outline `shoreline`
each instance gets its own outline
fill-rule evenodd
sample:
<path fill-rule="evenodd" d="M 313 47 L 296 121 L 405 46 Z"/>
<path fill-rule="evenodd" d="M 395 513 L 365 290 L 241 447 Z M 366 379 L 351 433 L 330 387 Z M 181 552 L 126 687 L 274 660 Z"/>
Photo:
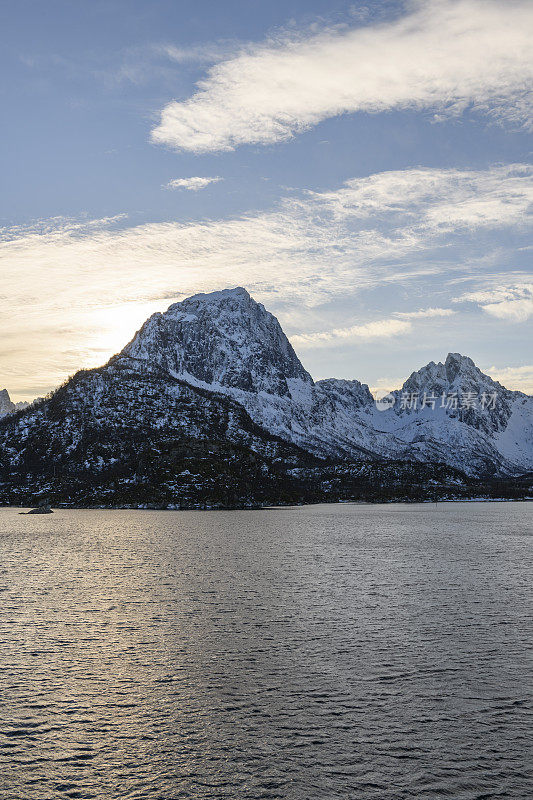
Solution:
<path fill-rule="evenodd" d="M 283 504 L 255 505 L 222 506 L 158 507 L 145 504 L 116 506 L 90 505 L 62 505 L 51 506 L 53 512 L 77 510 L 106 511 L 121 511 L 196 512 L 239 511 L 271 511 L 293 509 L 322 505 L 327 506 L 344 506 L 348 505 L 367 506 L 412 506 L 417 505 L 436 506 L 440 504 L 469 503 L 527 503 L 533 501 L 533 496 L 511 498 L 501 497 L 496 498 L 478 497 L 430 500 L 426 499 L 420 500 L 346 500 L 307 502 Z M 16 510 L 23 515 L 28 515 L 28 511 L 35 507 L 24 505 L 0 504 L 0 509 L 11 509 Z M 33 516 L 49 516 L 49 514 L 34 514 Z"/>

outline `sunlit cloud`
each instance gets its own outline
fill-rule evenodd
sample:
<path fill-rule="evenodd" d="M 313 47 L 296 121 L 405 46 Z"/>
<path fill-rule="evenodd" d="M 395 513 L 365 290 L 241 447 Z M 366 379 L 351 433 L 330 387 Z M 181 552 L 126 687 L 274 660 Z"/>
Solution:
<path fill-rule="evenodd" d="M 174 179 L 168 182 L 163 188 L 170 189 L 183 189 L 196 192 L 214 183 L 220 182 L 222 178 L 218 176 L 214 177 L 204 177 L 194 176 L 196 177 Z"/>
<path fill-rule="evenodd" d="M 407 312 L 396 312 L 395 316 L 402 319 L 417 319 L 441 317 L 447 317 L 456 313 L 453 309 L 430 307 L 430 308 Z"/>
<path fill-rule="evenodd" d="M 493 231 L 523 232 L 530 197 L 532 169 L 519 164 L 478 171 L 439 170 L 411 170 L 383 173 L 351 181 L 334 191 L 292 193 L 270 210 L 224 219 L 186 223 L 156 222 L 130 226 L 122 215 L 101 220 L 41 220 L 29 226 L 17 226 L 0 230 L 0 258 L 1 262 L 0 315 L 3 331 L 0 354 L 3 380 L 14 395 L 22 396 L 21 387 L 41 385 L 40 394 L 80 367 L 100 364 L 124 345 L 148 314 L 165 308 L 174 300 L 193 293 L 242 284 L 275 311 L 280 307 L 287 318 L 295 307 L 303 320 L 302 308 L 317 308 L 320 304 L 386 286 L 424 285 L 426 298 L 431 302 L 432 281 L 446 273 L 464 275 L 468 260 L 490 251 Z M 450 310 L 436 305 L 421 309 L 417 302 L 401 312 L 385 308 L 354 323 L 349 311 L 319 341 L 369 341 L 403 332 L 417 319 L 450 316 Z M 314 333 L 304 326 L 291 331 L 307 344 Z M 484 201 L 491 213 L 471 213 L 472 206 Z M 506 207 L 500 220 L 499 205 Z M 483 261 L 474 269 L 485 270 Z M 497 254 L 503 258 L 501 243 Z"/>
<path fill-rule="evenodd" d="M 291 341 L 295 346 L 303 348 L 310 347 L 322 347 L 349 341 L 353 342 L 373 340 L 387 338 L 411 332 L 413 328 L 412 321 L 417 320 L 444 317 L 449 317 L 455 313 L 452 309 L 438 308 L 428 308 L 415 311 L 405 312 L 394 312 L 390 318 L 377 320 L 362 324 L 357 324 L 341 328 L 311 333 L 297 334 L 291 337 Z"/>
<path fill-rule="evenodd" d="M 295 347 L 316 347 L 334 345 L 342 342 L 359 340 L 364 341 L 375 339 L 387 338 L 405 333 L 411 329 L 411 323 L 396 319 L 383 319 L 360 325 L 354 325 L 343 328 L 337 328 L 330 331 L 296 335 L 290 338 Z"/>
<path fill-rule="evenodd" d="M 533 316 L 533 282 L 529 283 L 520 283 L 513 285 L 496 286 L 486 289 L 466 293 L 457 299 L 453 302 L 471 302 L 479 304 L 483 311 L 499 319 L 514 322 L 523 322 Z"/>
<path fill-rule="evenodd" d="M 503 367 L 491 366 L 482 370 L 507 388 L 516 391 L 521 391 L 527 394 L 533 395 L 533 365 L 524 365 L 516 367 Z"/>
<path fill-rule="evenodd" d="M 471 110 L 514 125 L 531 125 L 532 119 L 528 93 L 533 77 L 533 61 L 531 57 L 531 33 L 533 22 L 533 6 L 529 0 L 427 0 L 409 3 L 409 12 L 395 21 L 352 28 L 345 27 L 282 37 L 244 47 L 239 54 L 213 65 L 192 97 L 165 105 L 158 125 L 152 130 L 153 141 L 179 149 L 201 152 L 233 149 L 245 143 L 270 144 L 286 140 L 330 117 L 358 111 L 372 113 L 399 109 L 430 110 L 435 120 Z"/>

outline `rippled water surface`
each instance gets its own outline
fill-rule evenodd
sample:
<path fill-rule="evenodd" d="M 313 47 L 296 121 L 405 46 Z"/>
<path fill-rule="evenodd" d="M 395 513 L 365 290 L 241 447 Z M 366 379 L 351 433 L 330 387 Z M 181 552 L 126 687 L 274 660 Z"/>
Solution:
<path fill-rule="evenodd" d="M 533 798 L 531 735 L 532 665 L 531 594 L 532 562 L 531 505 L 466 503 L 434 506 L 320 506 L 279 510 L 222 512 L 58 511 L 52 516 L 19 516 L 17 509 L 0 509 L 0 682 L 2 702 L 0 729 L 0 797 L 4 800 L 46 800 L 50 798 L 258 799 L 417 799 Z"/>

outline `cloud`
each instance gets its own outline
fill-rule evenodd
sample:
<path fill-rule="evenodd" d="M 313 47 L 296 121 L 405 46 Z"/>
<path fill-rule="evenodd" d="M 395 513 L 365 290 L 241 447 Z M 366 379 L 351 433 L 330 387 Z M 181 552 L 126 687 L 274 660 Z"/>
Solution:
<path fill-rule="evenodd" d="M 411 312 L 394 312 L 391 318 L 372 321 L 368 323 L 340 328 L 322 332 L 298 334 L 291 337 L 292 343 L 299 347 L 316 347 L 332 345 L 348 341 L 367 341 L 395 336 L 407 333 L 412 330 L 412 320 L 430 318 L 447 317 L 454 314 L 454 310 L 441 308 L 430 308 Z"/>
<path fill-rule="evenodd" d="M 394 316 L 404 319 L 418 319 L 423 318 L 446 317 L 456 313 L 454 310 L 446 308 L 439 308 L 431 307 L 426 309 L 409 312 L 396 312 Z"/>
<path fill-rule="evenodd" d="M 533 315 L 533 297 L 518 300 L 504 301 L 488 304 L 482 307 L 484 311 L 500 319 L 508 320 L 518 322 L 523 322 Z"/>
<path fill-rule="evenodd" d="M 225 40 L 217 42 L 193 44 L 194 45 L 178 46 L 167 44 L 158 45 L 154 47 L 156 51 L 168 57 L 170 60 L 180 64 L 195 63 L 208 63 L 222 60 L 234 55 L 239 50 L 239 46 L 235 40 Z"/>
<path fill-rule="evenodd" d="M 517 367 L 500 367 L 492 366 L 482 370 L 483 372 L 490 375 L 493 379 L 498 381 L 507 388 L 516 391 L 521 391 L 527 394 L 533 395 L 533 365 L 525 365 Z"/>
<path fill-rule="evenodd" d="M 407 321 L 392 319 L 383 319 L 360 325 L 355 325 L 343 328 L 338 328 L 330 331 L 296 335 L 291 337 L 291 342 L 298 347 L 314 347 L 334 345 L 342 342 L 358 340 L 365 341 L 383 338 L 387 338 L 405 333 L 411 329 L 411 324 Z"/>
<path fill-rule="evenodd" d="M 160 92 L 162 87 L 172 87 L 175 91 L 182 81 L 184 75 L 187 71 L 200 65 L 206 65 L 229 58 L 239 51 L 237 42 L 228 41 L 194 44 L 183 46 L 161 43 L 150 43 L 131 46 L 106 54 L 85 53 L 67 60 L 41 56 L 37 59 L 32 57 L 31 65 L 37 67 L 60 67 L 68 70 L 70 74 L 85 75 L 89 72 L 102 81 L 109 90 L 119 89 L 123 93 L 128 84 L 139 87 L 153 83 Z"/>
<path fill-rule="evenodd" d="M 311 308 L 373 289 L 384 293 L 386 286 L 405 287 L 417 282 L 429 298 L 438 278 L 440 293 L 443 273 L 465 276 L 469 262 L 495 248 L 494 232 L 503 230 L 514 237 L 509 247 L 513 258 L 516 253 L 516 237 L 523 231 L 533 169 L 516 164 L 477 171 L 439 170 L 411 170 L 382 173 L 350 181 L 334 191 L 292 193 L 271 209 L 230 218 L 191 222 L 153 222 L 129 227 L 123 215 L 101 220 L 74 220 L 58 218 L 0 230 L 1 291 L 0 312 L 2 327 L 18 347 L 25 343 L 26 357 L 2 357 L 2 375 L 12 391 L 29 379 L 32 386 L 48 382 L 48 388 L 79 367 L 100 364 L 121 347 L 149 313 L 166 308 L 172 298 L 242 284 L 269 305 L 299 336 L 310 332 L 300 323 L 295 331 L 291 318 L 293 309 Z M 355 327 L 347 323 L 353 316 L 353 306 L 331 325 L 337 341 L 364 341 L 405 331 L 414 318 L 448 314 L 449 309 L 434 307 L 395 314 L 383 307 Z M 471 214 L 469 208 L 484 199 L 493 210 L 488 215 Z M 454 230 L 453 219 L 469 221 Z M 498 259 L 506 255 L 498 238 Z M 506 206 L 502 222 L 499 218 L 498 206 Z M 8 347 L 7 334 L 2 333 L 3 346 Z"/>
<path fill-rule="evenodd" d="M 533 169 L 530 165 L 515 164 L 495 167 L 484 171 L 464 170 L 415 169 L 391 171 L 346 181 L 343 187 L 331 192 L 311 193 L 301 202 L 307 202 L 313 197 L 336 218 L 358 220 L 402 217 L 405 223 L 410 216 L 416 228 L 423 228 L 440 235 L 447 233 L 511 225 L 527 224 L 533 205 Z"/>
<path fill-rule="evenodd" d="M 194 177 L 178 179 L 174 179 L 168 182 L 163 188 L 170 189 L 185 189 L 191 191 L 198 191 L 213 183 L 217 183 L 223 179 L 218 176 L 215 177 Z"/>
<path fill-rule="evenodd" d="M 499 319 L 512 322 L 523 322 L 533 315 L 533 282 L 511 285 L 502 285 L 482 290 L 467 293 L 454 300 L 454 302 L 473 302 L 479 304 L 483 311 Z"/>
<path fill-rule="evenodd" d="M 431 110 L 436 119 L 464 113 L 467 108 L 488 115 L 491 119 L 527 126 L 533 122 L 527 92 L 533 78 L 533 61 L 530 54 L 533 6 L 529 0 L 422 0 L 410 3 L 409 13 L 391 22 L 351 28 L 344 27 L 272 39 L 262 44 L 245 46 L 238 55 L 213 65 L 190 99 L 170 102 L 163 108 L 159 124 L 152 130 L 153 141 L 179 149 L 200 152 L 230 150 L 247 143 L 267 145 L 288 139 L 328 118 L 355 112 L 377 113 L 397 109 Z"/>

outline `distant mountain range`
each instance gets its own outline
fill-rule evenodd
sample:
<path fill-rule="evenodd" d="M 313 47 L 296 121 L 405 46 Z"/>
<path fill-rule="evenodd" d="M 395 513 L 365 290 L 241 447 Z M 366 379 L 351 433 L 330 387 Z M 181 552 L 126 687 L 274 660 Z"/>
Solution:
<path fill-rule="evenodd" d="M 341 499 L 415 499 L 487 495 L 524 496 L 530 489 L 529 473 L 533 472 L 533 398 L 507 389 L 481 372 L 469 357 L 449 353 L 444 363 L 431 363 L 412 374 L 402 387 L 377 404 L 367 386 L 356 380 L 329 379 L 315 382 L 302 365 L 275 317 L 240 288 L 191 297 L 149 318 L 130 343 L 102 368 L 80 371 L 48 398 L 19 411 L 14 407 L 5 391 L 0 396 L 0 502 L 28 504 L 43 498 L 69 505 L 145 505 L 159 507 L 225 506 Z"/>

